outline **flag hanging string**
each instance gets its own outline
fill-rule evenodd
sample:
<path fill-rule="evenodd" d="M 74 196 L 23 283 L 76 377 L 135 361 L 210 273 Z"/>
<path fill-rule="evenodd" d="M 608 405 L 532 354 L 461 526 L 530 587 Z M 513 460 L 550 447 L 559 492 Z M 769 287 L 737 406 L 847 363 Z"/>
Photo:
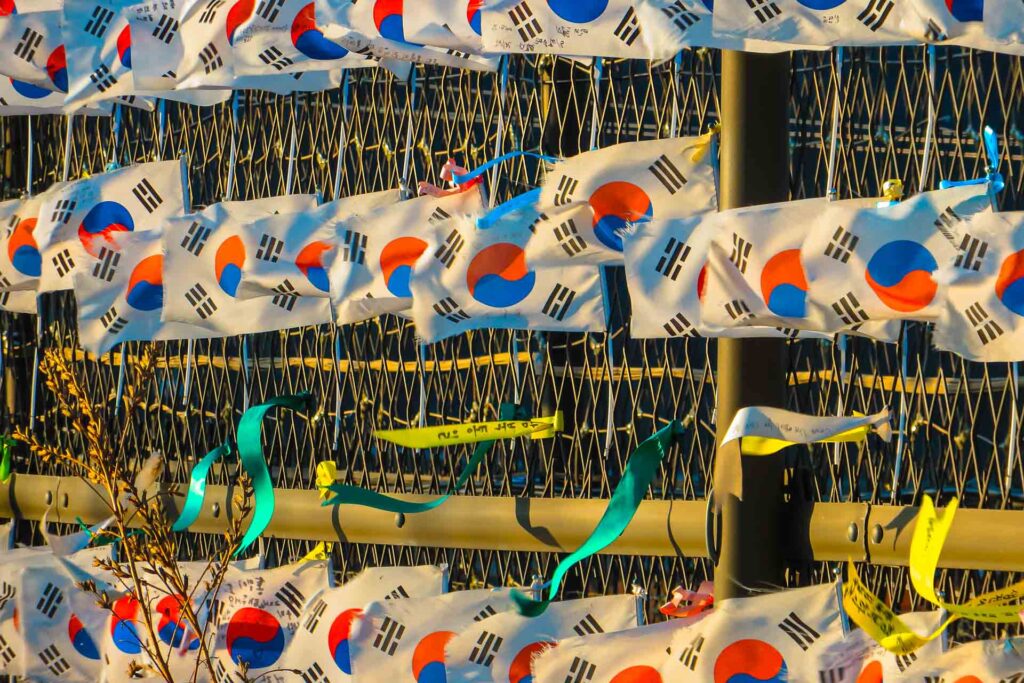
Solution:
<path fill-rule="evenodd" d="M 341 70 L 341 94 L 339 122 L 338 151 L 332 197 L 335 201 L 341 198 L 341 179 L 343 174 L 347 134 L 347 116 L 349 108 L 349 79 L 347 70 Z M 334 326 L 333 332 L 335 337 L 332 349 L 336 384 L 334 412 L 333 450 L 337 452 L 340 442 L 340 437 L 342 422 L 342 381 L 341 364 L 344 348 L 344 341 L 340 326 Z"/>

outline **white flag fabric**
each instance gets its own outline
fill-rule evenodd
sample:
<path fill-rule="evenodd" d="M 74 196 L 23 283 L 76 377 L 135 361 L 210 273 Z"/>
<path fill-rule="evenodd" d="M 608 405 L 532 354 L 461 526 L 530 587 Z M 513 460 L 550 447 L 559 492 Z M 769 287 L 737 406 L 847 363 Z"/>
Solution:
<path fill-rule="evenodd" d="M 818 416 L 799 413 L 783 409 L 759 406 L 746 406 L 737 411 L 725 435 L 721 441 L 722 445 L 738 439 L 753 438 L 764 441 L 758 449 L 758 454 L 767 455 L 791 444 L 809 444 L 836 437 L 847 432 L 860 429 L 877 432 L 883 440 L 890 441 L 892 433 L 888 408 L 875 414 L 848 417 Z"/>
<path fill-rule="evenodd" d="M 701 619 L 703 615 L 693 618 L 673 619 L 618 632 L 588 635 L 559 640 L 555 647 L 542 651 L 533 661 L 533 683 L 563 683 L 567 680 L 575 681 L 577 676 L 589 683 L 661 683 L 660 669 L 668 658 L 670 645 L 679 633 Z"/>
<path fill-rule="evenodd" d="M 959 224 L 966 218 L 977 213 L 991 211 L 986 185 L 971 185 L 921 193 L 892 206 L 873 208 L 847 208 L 844 202 L 833 202 L 820 222 L 826 228 L 809 231 L 799 256 L 810 286 L 807 303 L 809 310 L 817 309 L 824 320 L 824 330 L 837 331 L 867 321 L 902 320 L 933 320 L 941 309 L 942 297 L 935 276 L 940 267 L 954 262 L 959 255 L 971 261 L 978 256 L 971 249 L 971 242 L 957 237 Z"/>
<path fill-rule="evenodd" d="M 255 254 L 256 258 L 243 270 L 236 294 L 239 299 L 272 296 L 282 293 L 303 297 L 330 298 L 330 282 L 328 276 L 336 254 L 339 240 L 344 235 L 344 222 L 353 216 L 397 204 L 402 197 L 397 189 L 339 199 L 308 211 L 281 214 L 254 221 L 241 236 L 246 254 Z"/>
<path fill-rule="evenodd" d="M 899 680 L 903 683 L 930 683 L 934 681 L 948 681 L 952 683 L 986 683 L 990 681 L 1001 683 L 1010 683 L 1024 678 L 1024 638 L 976 641 L 956 646 L 939 656 L 918 658 L 914 665 L 907 669 Z"/>
<path fill-rule="evenodd" d="M 367 604 L 377 601 L 441 596 L 443 589 L 443 571 L 433 566 L 414 567 L 387 567 L 367 569 L 343 585 L 325 590 L 315 598 L 303 615 L 301 624 L 279 663 L 280 667 L 299 671 L 311 681 L 327 681 L 338 683 L 351 680 L 353 670 L 350 649 L 350 639 L 354 627 Z"/>
<path fill-rule="evenodd" d="M 336 233 L 337 244 L 329 274 L 335 319 L 338 324 L 353 323 L 389 313 L 397 313 L 407 310 L 411 303 L 410 277 L 417 260 L 425 251 L 434 233 L 431 227 L 456 216 L 481 212 L 483 205 L 479 187 L 473 187 L 463 192 L 442 197 L 423 196 L 389 205 L 363 214 L 350 216 Z M 463 247 L 457 235 L 443 253 L 452 257 Z"/>
<path fill-rule="evenodd" d="M 163 320 L 186 323 L 215 331 L 218 336 L 266 332 L 331 322 L 330 300 L 296 296 L 284 293 L 269 297 L 244 300 L 237 298 L 237 291 L 245 271 L 257 255 L 246 252 L 243 237 L 252 221 L 271 215 L 276 209 L 285 212 L 312 209 L 311 195 L 297 195 L 290 198 L 278 198 L 244 202 L 228 202 L 212 205 L 200 213 L 168 220 L 164 226 L 164 283 Z"/>
<path fill-rule="evenodd" d="M 986 34 L 997 40 L 1018 44 L 1024 43 L 1024 3 L 1016 2 L 1016 0 L 987 0 L 983 5 L 983 24 Z"/>
<path fill-rule="evenodd" d="M 721 681 L 823 681 L 841 683 L 854 680 L 849 675 L 860 666 L 859 640 L 844 641 L 835 584 L 826 584 L 746 598 L 736 598 L 716 603 L 714 611 L 692 627 L 679 631 L 671 645 L 671 653 L 661 668 L 661 679 L 675 683 Z"/>
<path fill-rule="evenodd" d="M 905 675 L 916 662 L 931 662 L 942 657 L 943 651 L 942 639 L 938 638 L 930 641 L 914 652 L 903 655 L 895 655 L 887 651 L 865 634 L 863 630 L 856 629 L 847 638 L 859 638 L 863 641 L 865 654 L 858 675 L 853 679 L 858 683 L 880 683 L 890 681 L 908 681 Z M 945 619 L 941 611 L 916 612 L 899 615 L 900 620 L 915 632 L 921 634 L 932 633 L 939 629 Z"/>
<path fill-rule="evenodd" d="M 183 213 L 183 162 L 176 160 L 133 165 L 73 182 L 52 192 L 48 192 L 40 208 L 34 235 L 42 256 L 42 268 L 39 290 L 43 292 L 57 291 L 71 288 L 77 245 L 81 245 L 90 259 L 109 258 L 115 247 L 109 237 L 115 233 L 150 230 L 159 227 L 163 219 Z M 79 263 L 77 267 L 90 267 Z"/>
<path fill-rule="evenodd" d="M 951 351 L 971 360 L 990 362 L 1008 362 L 1024 360 L 1024 212 L 981 213 L 954 225 L 962 244 L 967 245 L 953 263 L 947 263 L 936 278 L 945 285 L 945 293 L 935 326 L 933 341 L 938 348 Z"/>
<path fill-rule="evenodd" d="M 67 92 L 67 71 L 65 50 L 61 30 L 61 11 L 57 8 L 46 11 L 32 11 L 0 17 L 0 74 L 16 82 L 19 92 L 33 93 L 38 90 Z"/>
<path fill-rule="evenodd" d="M 5 78 L 0 78 L 0 116 L 39 115 L 58 115 L 63 114 L 64 110 L 65 97 L 64 93 L 43 88 Z M 78 111 L 78 115 L 95 116 L 110 116 L 112 108 L 109 103 L 101 102 Z"/>
<path fill-rule="evenodd" d="M 13 292 L 0 292 L 0 310 L 6 311 L 11 313 L 34 314 L 38 313 L 38 305 L 36 293 L 32 291 L 17 291 Z"/>
<path fill-rule="evenodd" d="M 381 681 L 445 681 L 445 648 L 457 634 L 477 621 L 514 608 L 508 588 L 459 591 L 437 597 L 380 601 L 369 603 L 351 633 L 349 640 L 353 680 L 357 683 L 377 683 Z"/>
<path fill-rule="evenodd" d="M 603 331 L 606 327 L 606 310 L 598 266 L 571 266 L 565 258 L 561 264 L 552 261 L 542 266 L 533 264 L 527 255 L 532 234 L 531 227 L 538 217 L 535 210 L 527 208 L 507 215 L 488 229 L 477 229 L 473 217 L 454 218 L 437 226 L 435 238 L 416 264 L 412 280 L 412 313 L 418 339 L 428 343 L 476 329 L 526 329 L 564 331 Z"/>
<path fill-rule="evenodd" d="M 550 648 L 563 638 L 588 634 L 609 633 L 637 627 L 636 600 L 632 595 L 621 595 L 553 602 L 542 615 L 535 617 L 524 616 L 515 611 L 503 612 L 474 623 L 461 631 L 448 644 L 445 651 L 445 669 L 447 680 L 469 683 L 520 683 L 532 676 L 532 663 L 537 655 Z"/>
<path fill-rule="evenodd" d="M 537 207 L 543 213 L 553 215 L 558 211 L 588 205 L 592 213 L 590 225 L 577 225 L 579 235 L 564 233 L 558 241 L 581 249 L 575 257 L 588 262 L 612 262 L 621 258 L 623 238 L 639 224 L 655 219 L 690 217 L 717 210 L 716 182 L 710 154 L 711 136 L 623 143 L 602 149 L 583 153 L 554 164 L 544 181 Z"/>
<path fill-rule="evenodd" d="M 479 55 L 484 52 L 482 34 L 483 0 L 461 0 L 453 2 L 449 0 L 422 0 L 421 2 L 402 4 L 402 23 L 403 37 L 409 42 L 472 53 Z M 497 62 L 498 57 L 491 57 L 492 61 Z"/>
<path fill-rule="evenodd" d="M 278 671 L 284 653 L 299 627 L 302 616 L 314 596 L 328 588 L 328 563 L 324 561 L 308 561 L 271 569 L 239 572 L 228 577 L 222 585 L 211 608 L 211 617 L 216 625 L 214 656 L 221 683 L 243 681 L 238 672 L 238 665 L 244 662 L 248 665 L 248 676 L 272 683 L 285 683 L 294 679 L 291 673 Z"/>
<path fill-rule="evenodd" d="M 0 233 L 0 291 L 16 292 L 29 291 L 33 293 L 38 289 L 42 266 L 42 259 L 36 231 L 40 210 L 47 197 L 65 187 L 67 183 L 57 182 L 44 192 L 29 198 L 0 203 L 0 225 L 3 229 Z"/>

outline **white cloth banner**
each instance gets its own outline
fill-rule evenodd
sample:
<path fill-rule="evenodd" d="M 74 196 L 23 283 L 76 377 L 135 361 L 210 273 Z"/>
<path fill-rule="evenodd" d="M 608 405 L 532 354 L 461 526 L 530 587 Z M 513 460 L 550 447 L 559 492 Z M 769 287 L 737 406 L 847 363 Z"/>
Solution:
<path fill-rule="evenodd" d="M 802 414 L 778 408 L 748 406 L 737 411 L 720 445 L 742 438 L 755 437 L 793 444 L 809 444 L 825 440 L 855 429 L 866 427 L 875 432 L 885 441 L 891 440 L 890 414 L 887 409 L 873 415 L 846 417 L 824 417 Z"/>
<path fill-rule="evenodd" d="M 959 645 L 938 656 L 919 658 L 903 675 L 899 680 L 905 683 L 929 683 L 933 681 L 950 681 L 954 683 L 985 683 L 989 681 L 1005 683 L 1024 679 L 1024 638 L 976 641 Z"/>
<path fill-rule="evenodd" d="M 402 22 L 403 36 L 409 42 L 470 53 L 478 55 L 484 52 L 482 33 L 483 0 L 423 0 L 407 4 L 403 3 Z M 488 57 L 496 64 L 498 57 Z"/>
<path fill-rule="evenodd" d="M 857 683 L 880 683 L 888 681 L 910 681 L 905 676 L 909 668 L 917 662 L 929 662 L 941 657 L 943 653 L 943 638 L 938 638 L 930 641 L 914 652 L 903 655 L 894 655 L 886 650 L 858 628 L 846 637 L 851 638 L 858 638 L 862 641 L 865 653 L 860 671 L 853 680 Z M 900 620 L 916 633 L 932 633 L 939 629 L 945 619 L 940 610 L 930 612 L 916 612 L 899 615 Z"/>

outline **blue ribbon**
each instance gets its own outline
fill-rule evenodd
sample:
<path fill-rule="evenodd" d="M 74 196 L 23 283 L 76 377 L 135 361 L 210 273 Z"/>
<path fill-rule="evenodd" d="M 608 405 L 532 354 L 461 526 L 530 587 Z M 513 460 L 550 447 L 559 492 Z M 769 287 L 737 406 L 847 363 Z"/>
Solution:
<path fill-rule="evenodd" d="M 990 126 L 986 126 L 983 131 L 983 139 L 988 163 L 986 176 L 969 180 L 957 181 L 942 180 L 939 185 L 940 189 L 979 185 L 990 183 L 993 194 L 1000 192 L 1005 188 L 1005 182 L 1003 176 L 998 171 L 1000 155 L 997 136 L 995 132 Z"/>
<path fill-rule="evenodd" d="M 479 229 L 486 229 L 492 227 L 503 218 L 509 214 L 528 207 L 534 206 L 540 198 L 541 191 L 540 187 L 522 194 L 516 196 L 493 208 L 488 212 L 477 219 L 476 224 Z"/>
<path fill-rule="evenodd" d="M 515 150 L 502 155 L 479 166 L 475 169 L 464 174 L 459 174 L 453 173 L 452 182 L 457 185 L 465 183 L 475 179 L 481 176 L 491 168 L 505 161 L 510 159 L 524 156 L 536 158 L 549 163 L 554 163 L 561 160 L 559 158 L 527 151 L 519 150 Z"/>
<path fill-rule="evenodd" d="M 193 524 L 200 514 L 205 497 L 208 475 L 212 466 L 216 461 L 229 454 L 233 448 L 233 443 L 229 440 L 223 444 L 213 449 L 201 460 L 194 466 L 190 474 L 190 483 L 186 498 L 178 518 L 172 527 L 172 531 L 179 532 L 185 531 Z"/>

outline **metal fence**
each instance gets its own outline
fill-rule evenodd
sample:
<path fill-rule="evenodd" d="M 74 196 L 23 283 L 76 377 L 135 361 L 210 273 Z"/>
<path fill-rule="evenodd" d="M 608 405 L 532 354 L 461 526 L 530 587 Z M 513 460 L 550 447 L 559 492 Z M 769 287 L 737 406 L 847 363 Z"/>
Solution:
<path fill-rule="evenodd" d="M 169 456 L 171 478 L 185 482 L 190 465 L 228 435 L 244 407 L 266 397 L 308 388 L 320 402 L 312 417 L 283 415 L 273 420 L 268 450 L 275 486 L 312 488 L 317 461 L 335 460 L 346 481 L 398 492 L 445 492 L 469 454 L 464 448 L 432 453 L 398 450 L 372 438 L 372 429 L 454 421 L 492 415 L 501 401 L 518 400 L 565 411 L 566 431 L 553 440 L 499 443 L 470 485 L 473 494 L 565 498 L 608 497 L 636 443 L 670 420 L 693 413 L 695 426 L 666 459 L 651 497 L 700 500 L 709 493 L 714 448 L 715 340 L 641 341 L 629 336 L 630 311 L 621 271 L 611 270 L 612 320 L 608 335 L 479 332 L 420 348 L 407 321 L 392 316 L 345 327 L 328 326 L 196 343 L 189 372 L 184 341 L 159 344 L 161 366 L 143 419 L 135 420 L 129 458 L 159 447 Z M 188 159 L 191 202 L 197 207 L 226 198 L 251 199 L 290 191 L 353 194 L 432 180 L 448 156 L 471 168 L 510 148 L 565 155 L 618 142 L 701 133 L 718 120 L 720 53 L 697 49 L 663 65 L 621 60 L 592 64 L 559 59 L 512 57 L 507 82 L 500 75 L 417 67 L 409 83 L 378 70 L 354 71 L 339 91 L 283 97 L 244 92 L 236 102 L 202 110 L 167 102 L 165 116 L 124 108 L 112 119 L 45 117 L 0 119 L 5 158 L 3 197 L 44 189 L 69 169 L 71 178 L 101 171 L 111 161 L 122 164 L 182 154 Z M 1024 499 L 1015 368 L 1004 364 L 976 364 L 932 349 L 927 325 L 912 324 L 895 346 L 851 338 L 842 343 L 790 342 L 788 407 L 813 414 L 894 409 L 902 434 L 888 446 L 821 448 L 786 455 L 790 496 L 812 500 L 915 504 L 926 491 L 942 503 L 957 494 L 965 507 L 1014 508 Z M 902 48 L 796 53 L 791 74 L 791 197 L 874 197 L 888 178 L 901 178 L 909 192 L 934 188 L 940 178 L 972 177 L 985 171 L 980 130 L 988 124 L 1001 134 L 1004 208 L 1021 207 L 1021 101 L 1024 85 L 1020 60 L 957 49 Z M 559 557 L 549 554 L 345 544 L 335 550 L 338 567 L 347 574 L 369 565 L 447 562 L 455 585 L 529 583 L 533 574 L 549 575 Z M 598 556 L 572 569 L 564 589 L 567 596 L 624 591 L 635 581 L 648 591 L 652 608 L 678 583 L 695 584 L 713 574 L 708 559 Z M 72 354 L 96 402 L 113 402 L 116 394 L 120 357 L 87 358 L 76 344 L 73 295 L 62 293 L 42 297 L 39 344 Z M 5 397 L 2 427 L 28 424 L 37 319 L 5 314 L 2 318 Z M 545 170 L 533 161 L 506 162 L 489 188 L 499 201 L 537 185 Z M 959 599 L 1016 579 L 1008 574 L 949 571 L 940 582 L 950 597 Z M 916 606 L 906 570 L 876 567 L 866 572 L 874 588 L 906 610 Z M 36 428 L 61 445 L 75 446 L 49 395 L 39 393 Z M 309 543 L 276 540 L 266 546 L 271 562 L 287 562 L 307 550 Z M 818 564 L 789 571 L 790 583 L 827 579 L 833 568 Z M 199 555 L 218 539 L 193 534 L 185 551 Z M 962 640 L 992 633 L 965 622 L 956 636 Z M 42 473 L 38 464 L 18 454 L 17 471 Z M 129 342 L 123 350 L 130 359 L 139 346 Z"/>

